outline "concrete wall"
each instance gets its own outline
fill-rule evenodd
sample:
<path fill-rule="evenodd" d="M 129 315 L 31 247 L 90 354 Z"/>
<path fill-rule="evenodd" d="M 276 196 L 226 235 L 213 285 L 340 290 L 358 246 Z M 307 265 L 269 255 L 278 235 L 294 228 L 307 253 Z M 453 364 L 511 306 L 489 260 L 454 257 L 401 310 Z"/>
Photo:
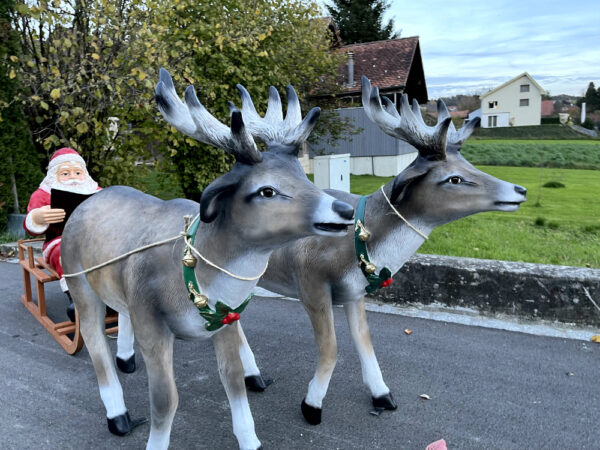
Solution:
<path fill-rule="evenodd" d="M 523 76 L 516 79 L 499 89 L 481 97 L 482 121 L 481 125 L 484 129 L 488 127 L 487 115 L 491 115 L 508 113 L 509 119 L 509 125 L 514 126 L 541 125 L 541 93 L 537 87 L 531 81 L 527 76 Z M 529 85 L 529 92 L 520 92 L 520 85 Z M 520 99 L 529 99 L 529 106 L 520 106 Z M 497 102 L 497 106 L 490 108 L 489 102 Z M 498 124 L 497 126 L 506 126 L 502 121 L 503 125 Z"/>
<path fill-rule="evenodd" d="M 417 152 L 413 153 L 386 157 L 385 156 L 373 157 L 373 165 L 374 171 L 373 175 L 385 177 L 394 176 L 398 175 L 401 172 L 416 158 Z"/>
<path fill-rule="evenodd" d="M 448 306 L 474 309 L 483 315 L 493 316 L 503 314 L 532 320 L 541 319 L 581 325 L 600 326 L 600 312 L 587 297 L 584 286 L 594 301 L 600 306 L 600 270 L 560 266 L 534 264 L 417 254 L 394 277 L 394 283 L 387 288 L 380 289 L 368 297 L 380 301 L 407 304 L 424 304 L 441 303 Z"/>
<path fill-rule="evenodd" d="M 395 176 L 407 167 L 416 157 L 417 153 L 413 153 L 391 156 L 361 157 L 350 157 L 350 173 L 353 175 L 372 175 L 386 177 L 391 176 Z M 314 158 L 311 158 L 309 161 L 301 160 L 306 173 L 314 173 Z"/>

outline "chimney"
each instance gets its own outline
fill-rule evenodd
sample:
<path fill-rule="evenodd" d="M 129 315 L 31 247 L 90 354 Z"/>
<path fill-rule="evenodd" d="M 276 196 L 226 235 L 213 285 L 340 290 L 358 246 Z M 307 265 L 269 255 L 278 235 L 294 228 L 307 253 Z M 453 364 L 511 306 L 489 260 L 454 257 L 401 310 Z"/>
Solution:
<path fill-rule="evenodd" d="M 354 60 L 353 58 L 354 54 L 351 50 L 347 53 L 348 59 L 348 81 L 347 86 L 349 87 L 353 87 L 356 85 L 354 81 Z"/>

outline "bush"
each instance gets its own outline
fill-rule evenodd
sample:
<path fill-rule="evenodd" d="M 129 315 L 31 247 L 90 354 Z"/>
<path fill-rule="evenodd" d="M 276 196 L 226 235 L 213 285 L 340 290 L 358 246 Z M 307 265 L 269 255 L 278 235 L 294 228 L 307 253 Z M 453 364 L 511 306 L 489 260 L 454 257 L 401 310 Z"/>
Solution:
<path fill-rule="evenodd" d="M 553 229 L 557 229 L 559 228 L 559 224 L 556 222 L 548 222 L 548 228 Z"/>
<path fill-rule="evenodd" d="M 594 121 L 588 117 L 588 118 L 584 119 L 586 120 L 582 123 L 582 127 L 587 128 L 585 129 L 593 130 L 595 126 Z"/>
<path fill-rule="evenodd" d="M 544 117 L 542 118 L 541 119 L 541 124 L 544 125 L 555 125 L 555 124 L 559 125 L 560 123 L 559 117 Z"/>
<path fill-rule="evenodd" d="M 549 181 L 544 184 L 543 187 L 550 188 L 565 188 L 565 186 L 563 183 L 556 181 Z"/>
<path fill-rule="evenodd" d="M 546 219 L 542 217 L 537 217 L 534 222 L 534 225 L 542 227 L 545 226 L 546 222 Z"/>
<path fill-rule="evenodd" d="M 600 225 L 593 224 L 591 225 L 587 225 L 583 227 L 583 231 L 586 233 L 596 234 L 600 234 Z"/>

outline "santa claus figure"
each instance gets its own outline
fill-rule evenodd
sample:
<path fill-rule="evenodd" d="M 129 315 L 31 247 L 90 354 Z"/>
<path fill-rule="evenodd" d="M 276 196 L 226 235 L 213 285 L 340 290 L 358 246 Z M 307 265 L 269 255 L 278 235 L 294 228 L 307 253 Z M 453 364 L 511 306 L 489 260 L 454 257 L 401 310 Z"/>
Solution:
<path fill-rule="evenodd" d="M 47 175 L 38 188 L 32 195 L 28 205 L 26 218 L 23 225 L 26 231 L 31 235 L 46 234 L 46 239 L 43 245 L 43 256 L 46 262 L 50 264 L 60 277 L 61 288 L 66 293 L 70 303 L 67 312 L 70 319 L 74 322 L 74 310 L 71 298 L 64 278 L 60 260 L 60 247 L 63 224 L 66 215 L 65 210 L 51 207 L 51 188 L 81 194 L 91 194 L 100 189 L 97 184 L 88 174 L 84 160 L 76 151 L 70 148 L 62 148 L 53 154 L 49 163 Z"/>

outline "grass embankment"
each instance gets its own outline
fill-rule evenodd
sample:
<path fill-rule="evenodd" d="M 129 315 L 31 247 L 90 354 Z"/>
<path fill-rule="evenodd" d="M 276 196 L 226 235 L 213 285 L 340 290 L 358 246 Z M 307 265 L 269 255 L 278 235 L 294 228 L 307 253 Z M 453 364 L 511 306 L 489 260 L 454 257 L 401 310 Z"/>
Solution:
<path fill-rule="evenodd" d="M 489 212 L 481 213 L 435 229 L 426 243 L 418 251 L 424 253 L 491 259 L 600 268 L 600 172 L 588 170 L 504 167 L 498 166 L 478 166 L 482 170 L 497 177 L 528 188 L 528 201 L 515 213 Z M 367 176 L 351 176 L 351 192 L 363 195 L 374 191 L 391 179 Z M 564 184 L 565 188 L 546 188 L 541 186 L 550 181 L 557 181 Z"/>
<path fill-rule="evenodd" d="M 589 140 L 593 138 L 575 131 L 569 127 L 564 125 L 548 124 L 550 125 L 510 127 L 484 128 L 477 128 L 474 132 L 470 140 L 485 139 L 514 139 L 553 140 L 557 139 L 562 140 Z"/>
<path fill-rule="evenodd" d="M 527 167 L 555 167 L 579 169 L 600 169 L 600 140 L 499 140 L 468 140 L 462 148 L 463 155 L 473 164 Z"/>

